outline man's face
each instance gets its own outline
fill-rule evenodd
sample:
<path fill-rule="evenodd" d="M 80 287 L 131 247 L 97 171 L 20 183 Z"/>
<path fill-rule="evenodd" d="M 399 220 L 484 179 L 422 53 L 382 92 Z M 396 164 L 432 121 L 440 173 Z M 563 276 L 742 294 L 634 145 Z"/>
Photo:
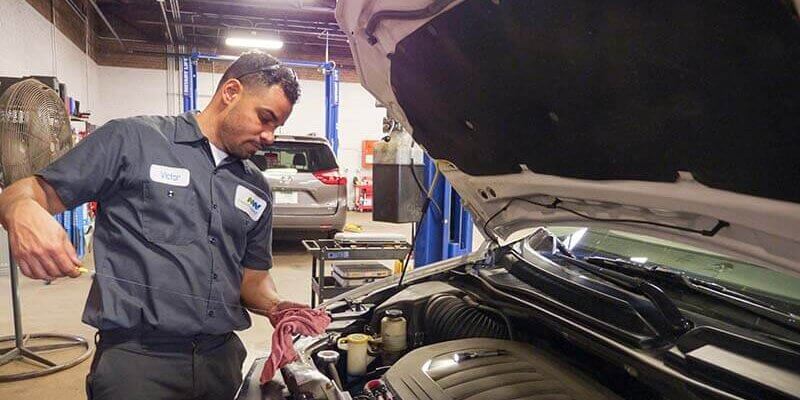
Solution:
<path fill-rule="evenodd" d="M 291 112 L 293 107 L 278 84 L 267 87 L 260 85 L 252 85 L 244 89 L 239 97 L 230 104 L 231 108 L 223 120 L 220 135 L 220 139 L 226 152 L 231 155 L 243 159 L 251 158 L 262 147 L 272 144 L 274 140 L 274 131 L 285 123 Z"/>

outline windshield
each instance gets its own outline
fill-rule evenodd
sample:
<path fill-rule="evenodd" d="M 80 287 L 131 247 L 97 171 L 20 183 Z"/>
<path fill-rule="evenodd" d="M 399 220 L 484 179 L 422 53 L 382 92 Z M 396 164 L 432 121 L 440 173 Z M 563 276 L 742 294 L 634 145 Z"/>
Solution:
<path fill-rule="evenodd" d="M 618 258 L 644 264 L 657 265 L 685 272 L 691 276 L 718 283 L 731 289 L 769 299 L 773 303 L 779 302 L 794 311 L 800 309 L 800 278 L 774 271 L 764 267 L 744 262 L 715 253 L 679 243 L 642 235 L 615 230 L 577 227 L 547 227 L 551 232 L 560 238 L 571 252 L 580 258 L 595 256 Z"/>
<path fill-rule="evenodd" d="M 298 172 L 307 172 L 311 173 L 329 170 L 337 168 L 336 160 L 330 148 L 324 144 L 318 143 L 286 142 L 276 142 L 252 157 L 250 158 L 262 172 L 273 169 L 294 169 Z"/>

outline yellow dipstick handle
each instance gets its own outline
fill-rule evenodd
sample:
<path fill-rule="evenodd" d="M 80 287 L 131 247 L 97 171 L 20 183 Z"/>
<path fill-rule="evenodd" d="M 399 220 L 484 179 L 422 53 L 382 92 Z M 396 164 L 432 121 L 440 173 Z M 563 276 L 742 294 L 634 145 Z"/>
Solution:
<path fill-rule="evenodd" d="M 77 267 L 76 266 L 76 270 L 81 273 L 87 273 L 91 272 L 86 268 L 81 266 Z"/>

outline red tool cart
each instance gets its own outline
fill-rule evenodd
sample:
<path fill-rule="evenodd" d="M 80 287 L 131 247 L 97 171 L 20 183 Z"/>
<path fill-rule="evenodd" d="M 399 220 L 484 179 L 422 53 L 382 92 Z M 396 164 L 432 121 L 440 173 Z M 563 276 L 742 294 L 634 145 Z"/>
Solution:
<path fill-rule="evenodd" d="M 373 161 L 374 147 L 377 140 L 364 140 L 362 143 L 362 167 L 364 170 L 363 174 L 354 178 L 355 195 L 354 200 L 356 210 L 360 212 L 371 212 L 373 209 L 373 188 L 371 176 Z"/>
<path fill-rule="evenodd" d="M 356 211 L 361 212 L 368 212 L 372 211 L 372 179 L 365 177 L 358 177 L 358 176 L 353 179 L 353 185 L 356 189 L 355 200 Z"/>
<path fill-rule="evenodd" d="M 355 207 L 358 212 L 371 212 L 373 208 L 373 187 L 371 179 L 363 177 L 357 177 L 354 179 L 355 193 Z"/>

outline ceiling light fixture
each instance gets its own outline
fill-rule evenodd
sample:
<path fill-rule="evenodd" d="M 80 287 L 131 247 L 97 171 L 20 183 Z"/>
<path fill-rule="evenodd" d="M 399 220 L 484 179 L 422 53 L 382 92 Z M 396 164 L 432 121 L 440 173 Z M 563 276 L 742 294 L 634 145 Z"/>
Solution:
<path fill-rule="evenodd" d="M 282 48 L 284 43 L 280 40 L 276 39 L 260 37 L 255 35 L 236 35 L 227 37 L 225 42 L 227 46 L 236 47 L 254 48 L 272 50 L 277 50 Z"/>

